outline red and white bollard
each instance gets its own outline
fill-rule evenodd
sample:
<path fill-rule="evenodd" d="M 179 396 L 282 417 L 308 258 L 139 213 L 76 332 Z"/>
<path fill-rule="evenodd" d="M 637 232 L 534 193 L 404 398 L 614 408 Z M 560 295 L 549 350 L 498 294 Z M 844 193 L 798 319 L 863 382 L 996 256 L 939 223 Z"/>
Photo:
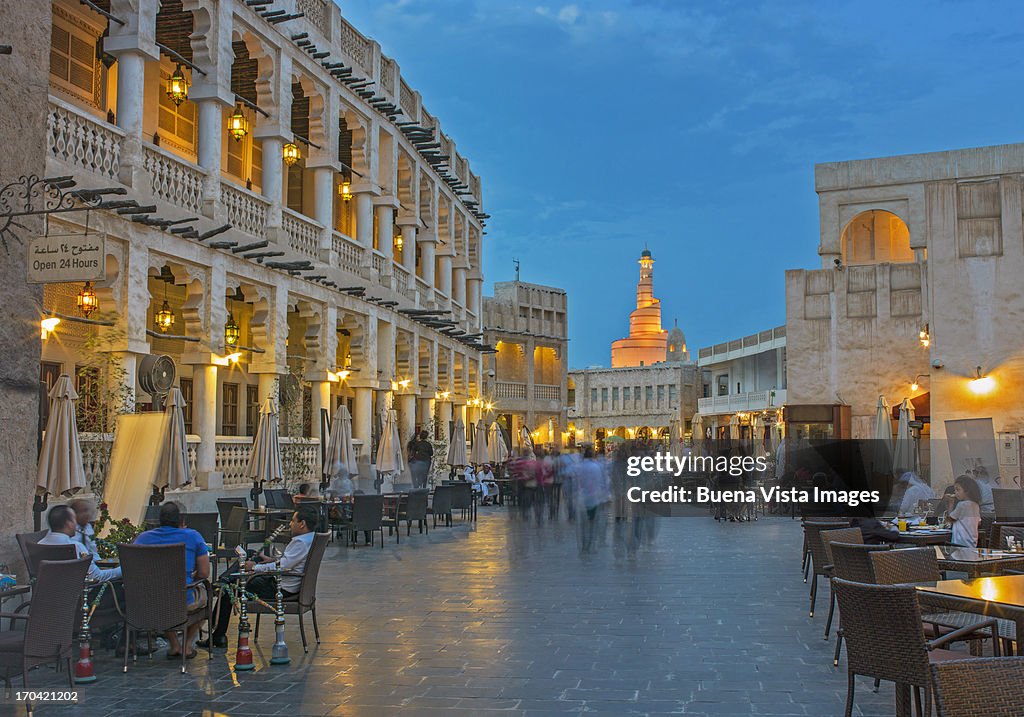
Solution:
<path fill-rule="evenodd" d="M 86 587 L 83 591 L 82 606 L 82 618 L 80 635 L 79 658 L 75 665 L 74 672 L 74 682 L 79 683 L 88 683 L 93 682 L 97 679 L 95 675 L 91 656 L 88 589 Z"/>

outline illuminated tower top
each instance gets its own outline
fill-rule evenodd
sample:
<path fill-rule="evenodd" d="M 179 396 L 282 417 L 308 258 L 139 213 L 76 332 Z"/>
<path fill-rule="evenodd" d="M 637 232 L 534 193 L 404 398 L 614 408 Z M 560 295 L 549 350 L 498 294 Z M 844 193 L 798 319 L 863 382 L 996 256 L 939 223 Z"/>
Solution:
<path fill-rule="evenodd" d="M 630 332 L 628 337 L 614 341 L 612 345 L 612 367 L 619 367 L 649 365 L 666 360 L 667 333 L 661 326 L 661 313 L 660 300 L 655 297 L 653 291 L 653 268 L 654 260 L 650 251 L 645 248 L 639 258 L 640 276 L 637 286 L 636 309 L 630 313 Z"/>

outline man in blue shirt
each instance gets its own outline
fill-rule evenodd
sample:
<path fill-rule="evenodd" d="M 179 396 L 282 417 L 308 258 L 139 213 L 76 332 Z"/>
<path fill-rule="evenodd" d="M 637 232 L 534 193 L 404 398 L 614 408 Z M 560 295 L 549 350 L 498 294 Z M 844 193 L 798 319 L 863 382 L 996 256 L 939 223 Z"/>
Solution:
<path fill-rule="evenodd" d="M 183 512 L 177 502 L 169 501 L 161 506 L 159 516 L 159 527 L 144 532 L 136 538 L 135 545 L 162 545 L 183 544 L 185 548 L 186 564 L 184 579 L 186 583 L 199 579 L 209 578 L 210 572 L 209 552 L 205 541 L 197 531 L 184 527 Z M 189 611 L 205 608 L 207 597 L 204 591 L 189 590 L 187 596 Z M 167 655 L 168 659 L 180 658 L 182 648 L 178 641 L 176 633 L 172 631 L 164 634 L 170 645 Z M 193 645 L 200 627 L 199 622 L 188 629 L 185 642 L 189 650 L 187 657 L 191 660 L 196 654 Z"/>

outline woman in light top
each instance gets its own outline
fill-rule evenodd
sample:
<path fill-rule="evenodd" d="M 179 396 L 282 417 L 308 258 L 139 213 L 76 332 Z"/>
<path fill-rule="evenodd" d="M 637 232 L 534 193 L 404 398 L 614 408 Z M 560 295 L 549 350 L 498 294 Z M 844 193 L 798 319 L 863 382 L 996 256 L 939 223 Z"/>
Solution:
<path fill-rule="evenodd" d="M 967 547 L 976 548 L 978 541 L 978 531 L 981 518 L 981 492 L 977 483 L 974 479 L 966 475 L 958 476 L 954 483 L 955 494 L 958 501 L 957 505 L 947 516 L 947 522 L 952 523 L 952 544 Z"/>

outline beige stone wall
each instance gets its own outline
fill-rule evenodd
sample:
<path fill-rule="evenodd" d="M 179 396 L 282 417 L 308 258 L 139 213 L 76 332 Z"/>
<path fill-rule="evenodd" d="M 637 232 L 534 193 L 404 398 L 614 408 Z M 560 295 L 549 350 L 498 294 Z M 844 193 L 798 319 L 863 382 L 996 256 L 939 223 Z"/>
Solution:
<path fill-rule="evenodd" d="M 42 298 L 42 287 L 25 284 L 26 251 L 22 241 L 9 241 L 0 264 L 0 342 L 5 356 L 0 363 L 0 493 L 5 497 L 0 504 L 0 562 L 21 563 L 14 535 L 32 528 L 32 500 L 37 450 L 37 427 L 40 343 L 39 338 L 39 309 Z M 26 174 L 44 175 L 48 52 L 50 41 L 50 4 L 44 2 L 10 3 L 0 3 L 0 25 L 5 29 L 0 42 L 14 46 L 12 55 L 0 55 L 0 137 L 7 139 L 9 151 L 0 153 L 0 186 Z M 43 225 L 36 217 L 18 220 L 28 228 L 17 232 L 25 241 Z"/>
<path fill-rule="evenodd" d="M 931 391 L 931 464 L 934 485 L 946 485 L 954 476 L 944 441 L 946 419 L 991 418 L 995 432 L 1024 433 L 1024 210 L 1021 203 L 1024 178 L 1024 145 L 1019 144 L 820 165 L 815 169 L 821 219 L 820 253 L 823 270 L 786 272 L 789 403 L 849 403 L 852 408 L 854 436 L 871 435 L 876 398 L 882 393 L 894 405 L 911 392 L 909 384 L 917 374 L 930 374 L 921 381 L 921 391 Z M 873 208 L 893 212 L 908 225 L 916 262 L 835 268 L 842 232 L 854 217 Z M 996 382 L 994 391 L 980 397 L 968 388 L 978 366 Z M 999 467 L 1005 486 L 1021 473 L 1021 466 L 1004 463 Z M 925 323 L 930 327 L 931 345 L 923 349 L 917 333 Z"/>

